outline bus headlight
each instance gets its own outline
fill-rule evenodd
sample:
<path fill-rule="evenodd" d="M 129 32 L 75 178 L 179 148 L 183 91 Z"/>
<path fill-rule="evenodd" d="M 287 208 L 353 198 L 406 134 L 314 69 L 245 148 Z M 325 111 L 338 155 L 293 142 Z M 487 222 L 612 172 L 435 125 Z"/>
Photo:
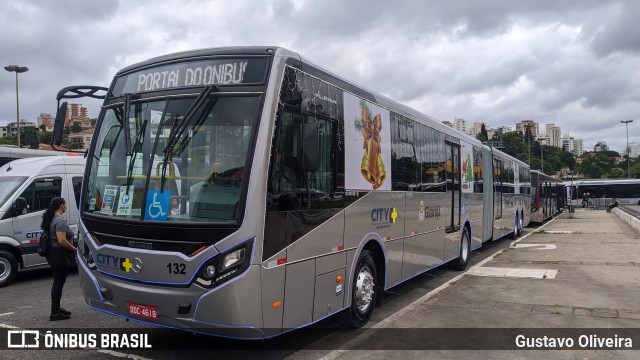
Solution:
<path fill-rule="evenodd" d="M 212 279 L 215 275 L 216 272 L 214 264 L 210 264 L 206 266 L 205 267 L 203 271 L 203 276 L 208 279 Z"/>
<path fill-rule="evenodd" d="M 197 274 L 200 274 L 193 280 L 196 284 L 206 288 L 213 288 L 243 273 L 250 265 L 252 246 L 255 239 L 251 239 L 220 254 L 210 259 L 203 264 Z"/>
<path fill-rule="evenodd" d="M 225 256 L 222 263 L 222 271 L 224 271 L 236 265 L 241 262 L 244 256 L 244 252 L 245 250 L 246 249 L 243 248 L 236 250 L 226 255 Z"/>

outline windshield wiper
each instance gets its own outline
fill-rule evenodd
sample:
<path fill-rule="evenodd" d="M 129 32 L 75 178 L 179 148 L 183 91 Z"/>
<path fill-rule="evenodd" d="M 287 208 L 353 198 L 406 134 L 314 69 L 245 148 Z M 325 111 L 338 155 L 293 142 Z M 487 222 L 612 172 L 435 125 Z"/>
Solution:
<path fill-rule="evenodd" d="M 131 156 L 129 164 L 127 173 L 126 186 L 126 194 L 128 194 L 130 186 L 132 182 L 132 173 L 135 165 L 135 161 L 139 152 L 138 153 L 138 149 L 143 138 L 145 133 L 147 123 L 147 119 L 144 119 L 142 126 L 138 132 L 134 143 L 132 149 L 130 156 Z"/>
<path fill-rule="evenodd" d="M 130 114 L 131 101 L 133 96 L 131 93 L 126 93 L 125 96 L 124 108 L 122 122 L 123 120 L 123 126 L 125 134 L 125 155 L 132 155 L 131 140 L 131 130 L 129 118 Z"/>
<path fill-rule="evenodd" d="M 210 85 L 204 88 L 190 106 L 183 117 L 182 121 L 178 122 L 176 118 L 173 125 L 172 125 L 168 140 L 164 150 L 164 156 L 162 165 L 161 186 L 160 191 L 163 192 L 166 181 L 166 170 L 168 162 L 172 160 L 174 150 L 179 141 L 180 138 L 198 112 L 204 105 L 208 103 L 210 94 L 217 87 Z M 200 117 L 194 126 L 202 122 L 204 115 L 201 113 Z"/>
<path fill-rule="evenodd" d="M 205 87 L 191 105 L 185 114 L 182 121 L 176 126 L 172 126 L 171 132 L 167 143 L 164 150 L 165 155 L 171 153 L 177 144 L 180 137 L 184 132 L 187 128 L 189 123 L 198 111 L 208 100 L 209 95 L 210 95 L 214 88 L 213 84 Z"/>

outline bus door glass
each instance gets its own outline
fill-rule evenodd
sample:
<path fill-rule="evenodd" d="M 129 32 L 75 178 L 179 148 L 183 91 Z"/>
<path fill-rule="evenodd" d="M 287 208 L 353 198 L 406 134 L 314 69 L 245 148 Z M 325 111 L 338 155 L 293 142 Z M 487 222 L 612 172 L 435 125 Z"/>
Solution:
<path fill-rule="evenodd" d="M 495 159 L 494 162 L 494 215 L 496 220 L 502 218 L 502 209 L 503 205 L 502 192 L 502 182 L 503 164 L 501 159 Z"/>
<path fill-rule="evenodd" d="M 447 201 L 449 204 L 450 211 L 448 215 L 447 224 L 446 228 L 448 233 L 459 230 L 460 224 L 461 181 L 460 164 L 460 145 L 447 141 L 446 140 L 447 150 Z"/>

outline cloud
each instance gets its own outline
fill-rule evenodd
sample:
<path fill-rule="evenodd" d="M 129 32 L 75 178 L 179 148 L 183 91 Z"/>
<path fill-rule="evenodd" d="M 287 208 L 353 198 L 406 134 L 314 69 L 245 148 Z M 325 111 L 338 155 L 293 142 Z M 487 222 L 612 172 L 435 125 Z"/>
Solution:
<path fill-rule="evenodd" d="M 20 75 L 20 117 L 34 121 L 40 112 L 55 113 L 55 93 L 67 85 L 86 84 L 107 86 L 117 70 L 130 64 L 168 53 L 199 48 L 246 45 L 284 46 L 347 78 L 441 120 L 463 117 L 469 122 L 482 121 L 494 127 L 504 125 L 511 126 L 523 119 L 554 123 L 567 132 L 585 140 L 585 147 L 591 147 L 599 140 L 605 140 L 614 149 L 622 149 L 626 137 L 614 125 L 621 119 L 638 118 L 640 114 L 639 70 L 640 24 L 634 18 L 640 11 L 640 3 L 633 1 L 516 1 L 490 0 L 466 2 L 452 1 L 312 1 L 304 0 L 236 1 L 161 0 L 150 3 L 129 0 L 113 1 L 68 1 L 60 2 L 7 0 L 0 16 L 0 29 L 5 36 L 0 39 L 1 63 L 28 66 L 31 71 Z M 5 72 L 0 78 L 0 124 L 15 120 L 15 75 Z M 630 140 L 640 141 L 640 132 L 630 125 Z M 98 116 L 98 104 L 90 104 L 90 116 Z"/>

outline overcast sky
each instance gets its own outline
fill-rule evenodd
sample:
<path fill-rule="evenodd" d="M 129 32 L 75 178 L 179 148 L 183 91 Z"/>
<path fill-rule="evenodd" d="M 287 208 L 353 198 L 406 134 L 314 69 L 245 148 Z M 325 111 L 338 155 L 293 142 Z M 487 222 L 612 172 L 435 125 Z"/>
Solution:
<path fill-rule="evenodd" d="M 619 120 L 636 119 L 629 126 L 629 142 L 640 142 L 640 1 L 561 0 L 543 1 L 478 1 L 328 0 L 316 1 L 294 0 L 174 1 L 38 0 L 5 0 L 0 15 L 0 66 L 15 64 L 29 67 L 29 72 L 19 75 L 20 118 L 35 121 L 40 112 L 55 114 L 57 90 L 70 85 L 108 85 L 117 69 L 162 54 L 197 48 L 244 45 L 284 46 L 343 76 L 440 120 L 465 119 L 468 123 L 483 122 L 492 127 L 511 126 L 524 119 L 531 119 L 542 124 L 554 123 L 567 133 L 584 140 L 585 149 L 592 149 L 597 141 L 604 140 L 613 150 L 622 151 L 626 140 L 625 126 Z M 4 71 L 0 74 L 0 125 L 16 120 L 15 74 Z M 90 117 L 98 117 L 99 103 L 80 100 L 89 108 Z"/>

